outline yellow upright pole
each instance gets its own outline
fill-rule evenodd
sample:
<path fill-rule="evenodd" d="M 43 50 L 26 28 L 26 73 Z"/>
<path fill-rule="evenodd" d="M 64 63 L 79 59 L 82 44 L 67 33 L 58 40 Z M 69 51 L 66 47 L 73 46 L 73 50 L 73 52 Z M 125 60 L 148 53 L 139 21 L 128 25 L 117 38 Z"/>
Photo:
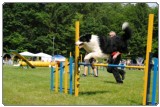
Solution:
<path fill-rule="evenodd" d="M 70 58 L 72 56 L 72 52 L 70 52 Z"/>
<path fill-rule="evenodd" d="M 147 85 L 148 79 L 148 74 L 149 60 L 149 54 L 151 51 L 152 46 L 152 42 L 153 28 L 154 14 L 149 14 L 148 30 L 147 44 L 146 55 L 146 64 L 144 70 L 144 85 L 143 100 L 143 105 L 146 105 L 147 101 L 146 102 L 147 94 L 147 89 L 148 83 Z"/>
<path fill-rule="evenodd" d="M 78 96 L 79 92 L 79 80 L 80 76 L 79 78 L 78 65 L 79 51 L 79 50 L 78 46 L 75 46 L 75 76 L 74 74 L 75 78 L 75 96 Z M 76 21 L 75 26 L 76 27 L 75 30 L 76 30 L 75 33 L 75 42 L 78 41 L 79 37 L 79 21 Z"/>
<path fill-rule="evenodd" d="M 68 91 L 67 87 L 68 89 L 68 60 L 66 58 L 65 63 L 65 76 L 64 83 L 65 81 L 64 93 L 68 94 L 66 93 L 68 93 L 67 89 Z"/>
<path fill-rule="evenodd" d="M 55 69 L 56 67 L 55 74 L 55 92 L 58 92 L 58 75 L 59 77 L 58 72 L 58 66 L 59 65 L 55 64 Z"/>

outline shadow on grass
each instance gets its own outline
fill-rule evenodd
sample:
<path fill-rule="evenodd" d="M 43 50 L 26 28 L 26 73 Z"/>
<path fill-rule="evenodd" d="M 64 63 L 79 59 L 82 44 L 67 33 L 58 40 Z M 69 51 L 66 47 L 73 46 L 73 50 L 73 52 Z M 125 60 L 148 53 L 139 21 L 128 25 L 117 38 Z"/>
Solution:
<path fill-rule="evenodd" d="M 108 80 L 104 81 L 106 83 L 117 84 L 115 81 L 106 81 Z"/>
<path fill-rule="evenodd" d="M 87 91 L 89 92 L 86 91 L 84 92 L 80 92 L 80 95 L 90 95 L 101 94 L 111 92 L 109 91 Z"/>

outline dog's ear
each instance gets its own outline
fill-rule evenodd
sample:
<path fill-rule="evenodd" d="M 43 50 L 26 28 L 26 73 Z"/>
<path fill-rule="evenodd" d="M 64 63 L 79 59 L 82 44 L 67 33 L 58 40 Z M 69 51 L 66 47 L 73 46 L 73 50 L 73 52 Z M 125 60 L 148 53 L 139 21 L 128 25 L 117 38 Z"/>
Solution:
<path fill-rule="evenodd" d="M 85 34 L 86 40 L 86 42 L 89 42 L 91 38 L 92 34 Z"/>
<path fill-rule="evenodd" d="M 80 37 L 80 41 L 85 42 L 89 42 L 91 38 L 92 34 L 86 34 Z"/>

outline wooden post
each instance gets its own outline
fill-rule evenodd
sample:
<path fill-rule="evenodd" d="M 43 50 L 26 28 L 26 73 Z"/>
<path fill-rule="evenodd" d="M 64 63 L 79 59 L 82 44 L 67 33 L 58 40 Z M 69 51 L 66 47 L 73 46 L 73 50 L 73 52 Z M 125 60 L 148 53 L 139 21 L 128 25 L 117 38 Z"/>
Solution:
<path fill-rule="evenodd" d="M 65 81 L 64 93 L 68 94 L 68 60 L 66 58 L 65 63 L 65 76 L 64 83 Z"/>
<path fill-rule="evenodd" d="M 78 64 L 79 53 L 79 49 L 78 46 L 75 46 L 75 76 L 74 74 L 75 78 L 75 96 L 78 96 L 79 92 L 79 80 L 80 76 L 79 78 Z M 75 42 L 78 41 L 79 37 L 79 21 L 76 21 L 75 26 L 76 27 L 75 31 L 76 29 L 75 34 Z"/>
<path fill-rule="evenodd" d="M 58 79 L 59 75 L 58 70 L 59 68 L 57 64 L 55 66 L 56 71 L 55 72 L 55 92 L 58 92 Z"/>
<path fill-rule="evenodd" d="M 146 105 L 147 101 L 147 91 L 148 81 L 148 77 L 149 63 L 149 53 L 151 52 L 152 46 L 152 42 L 153 28 L 154 14 L 149 14 L 148 29 L 147 43 L 146 56 L 146 62 L 144 70 L 144 85 L 143 100 L 143 105 Z"/>

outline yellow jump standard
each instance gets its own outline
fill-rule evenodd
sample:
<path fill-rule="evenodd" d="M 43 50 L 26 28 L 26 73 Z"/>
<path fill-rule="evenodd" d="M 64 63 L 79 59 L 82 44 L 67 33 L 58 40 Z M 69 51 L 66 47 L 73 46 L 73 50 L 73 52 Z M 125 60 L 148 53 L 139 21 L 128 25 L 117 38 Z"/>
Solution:
<path fill-rule="evenodd" d="M 148 29 L 147 43 L 146 56 L 146 61 L 145 66 L 124 66 L 122 67 L 131 68 L 140 68 L 144 69 L 144 85 L 143 100 L 143 105 L 146 105 L 147 101 L 147 90 L 148 80 L 148 76 L 149 60 L 149 53 L 151 52 L 152 42 L 153 27 L 154 15 L 155 14 L 149 14 Z M 78 46 L 75 46 L 75 96 L 78 96 L 79 92 L 79 77 L 78 64 L 80 64 L 80 65 L 82 64 L 78 63 L 79 51 Z M 75 25 L 76 27 L 75 38 L 75 42 L 78 41 L 79 37 L 79 21 L 77 21 Z M 108 66 L 107 64 L 93 64 L 96 66 Z M 116 67 L 120 66 L 118 65 L 114 66 Z M 110 66 L 112 65 L 108 65 Z"/>

